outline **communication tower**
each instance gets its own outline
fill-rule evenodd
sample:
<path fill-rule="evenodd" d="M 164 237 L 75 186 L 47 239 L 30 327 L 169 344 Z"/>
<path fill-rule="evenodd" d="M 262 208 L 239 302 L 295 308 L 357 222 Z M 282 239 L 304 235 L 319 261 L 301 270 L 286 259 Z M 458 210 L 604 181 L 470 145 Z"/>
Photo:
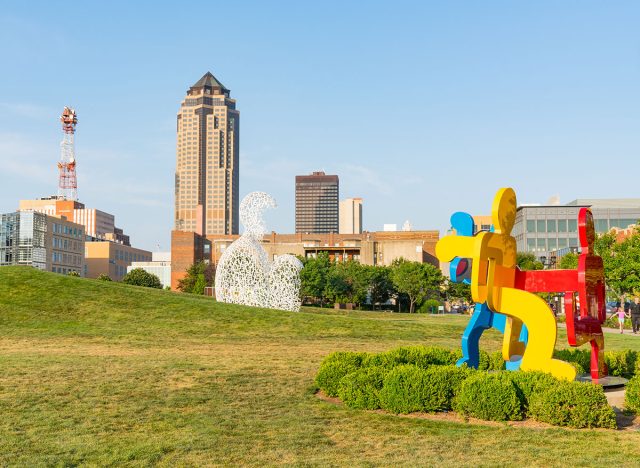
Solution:
<path fill-rule="evenodd" d="M 59 172 L 59 184 L 58 197 L 70 200 L 77 200 L 77 189 L 76 164 L 74 142 L 74 136 L 77 119 L 75 109 L 65 106 L 62 115 L 59 117 L 62 124 L 63 135 L 63 139 L 61 143 L 61 158 L 58 164 Z"/>

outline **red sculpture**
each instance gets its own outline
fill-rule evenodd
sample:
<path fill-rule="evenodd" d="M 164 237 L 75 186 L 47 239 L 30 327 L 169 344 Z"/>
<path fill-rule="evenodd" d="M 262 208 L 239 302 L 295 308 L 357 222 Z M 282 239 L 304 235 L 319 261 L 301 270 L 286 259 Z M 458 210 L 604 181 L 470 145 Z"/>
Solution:
<path fill-rule="evenodd" d="M 554 270 L 522 271 L 516 270 L 515 287 L 533 293 L 544 292 L 548 293 L 555 292 L 564 293 L 564 301 L 568 342 L 570 346 L 577 347 L 587 342 L 591 343 L 591 377 L 594 382 L 608 374 L 604 358 L 604 338 L 602 326 L 606 318 L 605 289 L 604 270 L 602 258 L 593 253 L 593 244 L 595 240 L 595 231 L 592 212 L 587 208 L 581 208 L 578 218 L 579 240 L 582 250 L 578 258 L 578 270 Z"/>

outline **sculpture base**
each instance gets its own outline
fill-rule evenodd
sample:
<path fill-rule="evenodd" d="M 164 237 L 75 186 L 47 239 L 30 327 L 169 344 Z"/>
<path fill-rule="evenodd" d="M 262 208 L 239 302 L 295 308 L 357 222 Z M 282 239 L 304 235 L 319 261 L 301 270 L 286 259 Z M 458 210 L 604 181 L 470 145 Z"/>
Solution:
<path fill-rule="evenodd" d="M 622 388 L 625 386 L 628 381 L 628 379 L 622 377 L 612 376 L 607 376 L 603 378 L 593 381 L 590 374 L 581 374 L 576 377 L 576 381 L 584 382 L 588 382 L 600 385 L 602 385 L 605 391 L 610 390 Z"/>

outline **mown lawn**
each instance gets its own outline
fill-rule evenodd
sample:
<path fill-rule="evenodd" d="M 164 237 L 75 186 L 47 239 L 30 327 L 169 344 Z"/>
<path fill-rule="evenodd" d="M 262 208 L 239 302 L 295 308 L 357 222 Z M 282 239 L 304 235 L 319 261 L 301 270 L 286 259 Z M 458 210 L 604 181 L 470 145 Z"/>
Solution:
<path fill-rule="evenodd" d="M 217 304 L 209 299 L 45 273 L 26 268 L 2 267 L 0 271 L 0 465 L 239 465 L 499 465 L 636 465 L 640 459 L 640 433 L 631 431 L 545 429 L 502 425 L 487 426 L 394 416 L 380 413 L 355 411 L 316 398 L 313 377 L 322 358 L 333 350 L 381 351 L 404 344 L 430 344 L 457 347 L 466 318 L 364 312 L 338 313 L 313 309 L 292 313 Z M 640 337 L 607 334 L 607 349 L 640 349 Z M 485 349 L 498 350 L 500 335 L 492 331 L 483 338 Z M 566 339 L 560 334 L 559 347 Z"/>

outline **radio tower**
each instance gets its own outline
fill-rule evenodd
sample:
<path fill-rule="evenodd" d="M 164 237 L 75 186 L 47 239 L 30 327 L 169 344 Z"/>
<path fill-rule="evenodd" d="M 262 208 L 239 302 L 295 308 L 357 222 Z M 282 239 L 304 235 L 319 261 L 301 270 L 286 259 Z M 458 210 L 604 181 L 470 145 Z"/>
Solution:
<path fill-rule="evenodd" d="M 59 185 L 58 196 L 61 198 L 75 201 L 77 196 L 76 162 L 75 157 L 74 136 L 77 119 L 75 110 L 65 106 L 62 114 L 60 118 L 64 135 L 61 145 L 61 158 L 58 164 L 59 172 Z"/>

